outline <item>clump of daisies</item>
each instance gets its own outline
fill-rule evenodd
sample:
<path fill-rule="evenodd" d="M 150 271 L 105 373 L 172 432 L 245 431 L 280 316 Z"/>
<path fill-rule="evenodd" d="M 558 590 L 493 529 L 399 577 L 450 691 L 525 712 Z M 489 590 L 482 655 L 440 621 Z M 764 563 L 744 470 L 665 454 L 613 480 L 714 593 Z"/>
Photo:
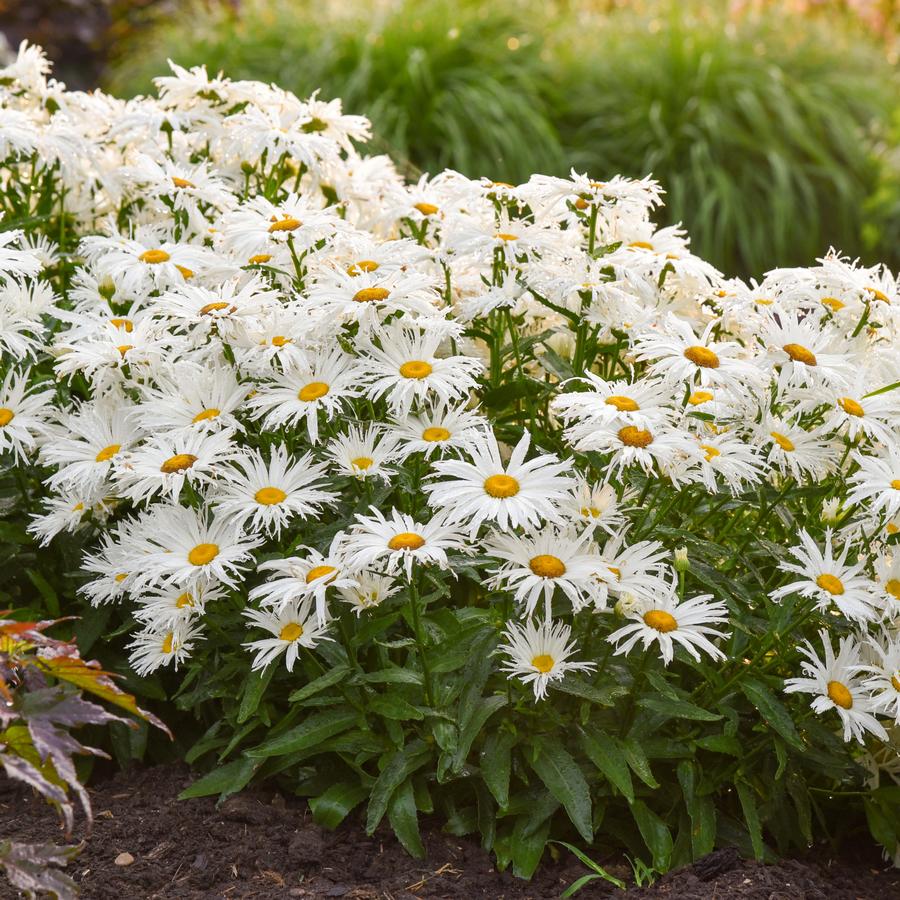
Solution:
<path fill-rule="evenodd" d="M 443 783 L 479 765 L 478 828 L 502 807 L 519 837 L 495 845 L 524 872 L 523 836 L 545 835 L 560 803 L 585 839 L 591 838 L 591 790 L 624 806 L 645 836 L 672 813 L 654 797 L 652 770 L 676 765 L 691 833 L 652 849 L 659 868 L 712 849 L 716 834 L 711 795 L 726 805 L 730 824 L 745 818 L 754 850 L 761 854 L 760 816 L 779 842 L 804 824 L 772 825 L 789 801 L 756 805 L 760 785 L 804 778 L 824 791 L 853 781 L 861 756 L 896 774 L 900 700 L 900 290 L 892 273 L 829 253 L 810 268 L 779 269 L 752 283 L 727 278 L 692 253 L 684 231 L 652 224 L 663 191 L 652 180 L 534 177 L 519 186 L 445 171 L 408 184 L 388 157 L 364 153 L 370 123 L 332 102 L 174 66 L 151 97 L 130 100 L 70 91 L 52 78 L 39 49 L 25 46 L 0 73 L 0 210 L 9 227 L 0 236 L 0 450 L 29 508 L 29 531 L 50 555 L 66 533 L 83 547 L 80 594 L 68 606 L 114 607 L 134 672 L 171 692 L 193 690 L 209 753 L 251 748 L 251 758 L 317 748 L 368 791 L 404 746 Z M 390 821 L 407 823 L 427 788 L 399 773 Z M 306 704 L 318 707 L 316 729 L 267 750 L 266 730 L 298 725 Z M 748 767 L 735 774 L 720 762 L 746 749 Z M 702 768 L 720 773 L 698 794 Z M 549 770 L 567 769 L 565 792 Z M 644 785 L 636 801 L 630 770 Z"/>

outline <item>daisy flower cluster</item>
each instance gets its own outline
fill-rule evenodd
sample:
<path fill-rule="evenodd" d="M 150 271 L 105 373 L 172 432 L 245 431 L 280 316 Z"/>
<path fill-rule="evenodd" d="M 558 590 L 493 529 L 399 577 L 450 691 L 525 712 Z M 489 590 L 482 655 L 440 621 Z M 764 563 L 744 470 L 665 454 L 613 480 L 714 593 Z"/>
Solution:
<path fill-rule="evenodd" d="M 900 717 L 900 320 L 900 291 L 892 273 L 829 253 L 812 267 L 775 270 L 756 283 L 727 278 L 692 253 L 683 229 L 652 224 L 663 191 L 651 179 L 534 176 L 519 186 L 447 171 L 408 184 L 388 157 L 363 153 L 370 122 L 332 102 L 173 65 L 154 96 L 128 100 L 69 91 L 51 78 L 41 51 L 25 45 L 0 76 L 0 135 L 6 226 L 35 215 L 56 216 L 54 237 L 9 226 L 0 239 L 0 450 L 18 466 L 40 471 L 43 501 L 29 528 L 44 546 L 66 531 L 85 541 L 83 596 L 93 605 L 115 604 L 132 616 L 131 663 L 139 675 L 203 663 L 207 652 L 249 654 L 256 671 L 343 652 L 357 665 L 368 622 L 407 630 L 377 651 L 421 672 L 425 703 L 439 703 L 441 672 L 429 663 L 439 630 L 435 609 L 485 614 L 496 636 L 490 664 L 537 701 L 610 673 L 637 692 L 646 670 L 693 680 L 694 697 L 714 704 L 745 669 L 783 679 L 785 699 L 798 692 L 848 740 L 889 742 L 887 728 Z M 244 631 L 229 647 L 215 617 L 222 609 L 236 614 Z"/>

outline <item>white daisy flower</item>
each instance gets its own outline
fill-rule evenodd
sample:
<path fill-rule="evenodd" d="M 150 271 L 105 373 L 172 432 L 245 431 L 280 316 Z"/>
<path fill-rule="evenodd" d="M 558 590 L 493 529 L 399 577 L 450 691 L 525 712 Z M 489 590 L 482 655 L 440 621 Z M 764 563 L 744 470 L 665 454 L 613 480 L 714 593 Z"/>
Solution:
<path fill-rule="evenodd" d="M 211 498 L 214 510 L 225 519 L 254 531 L 277 537 L 293 518 L 306 519 L 319 514 L 324 506 L 334 503 L 337 499 L 336 493 L 322 489 L 325 485 L 325 466 L 313 463 L 311 453 L 292 458 L 284 444 L 272 447 L 268 465 L 259 453 L 245 451 L 234 458 L 234 466 L 226 468 L 222 474 L 225 480 Z"/>
<path fill-rule="evenodd" d="M 518 677 L 525 685 L 532 684 L 536 702 L 545 698 L 550 682 L 562 680 L 569 671 L 593 671 L 597 666 L 591 662 L 573 662 L 569 659 L 576 650 L 576 643 L 570 640 L 571 628 L 563 622 L 546 620 L 539 624 L 530 618 L 523 624 L 509 622 L 503 634 L 506 643 L 500 645 L 495 652 L 504 654 L 505 658 L 500 667 L 510 677 Z"/>
<path fill-rule="evenodd" d="M 11 452 L 14 459 L 25 462 L 32 451 L 37 447 L 38 439 L 43 436 L 48 420 L 53 392 L 49 390 L 41 391 L 29 384 L 30 379 L 28 373 L 10 369 L 0 386 L 0 454 Z"/>
<path fill-rule="evenodd" d="M 805 641 L 798 649 L 807 660 L 800 664 L 805 677 L 785 679 L 784 689 L 786 693 L 804 692 L 816 695 L 810 706 L 820 715 L 830 710 L 837 710 L 843 724 L 843 735 L 845 742 L 854 739 L 864 744 L 864 733 L 869 732 L 883 740 L 887 739 L 886 731 L 873 714 L 875 706 L 864 686 L 858 645 L 852 636 L 841 638 L 836 657 L 827 631 L 821 630 L 819 635 L 824 651 L 824 661 L 820 658 L 809 641 Z"/>
<path fill-rule="evenodd" d="M 118 493 L 134 502 L 151 499 L 158 493 L 176 503 L 186 482 L 196 489 L 206 488 L 225 473 L 225 464 L 238 458 L 239 450 L 230 431 L 222 431 L 213 433 L 193 432 L 181 430 L 160 434 L 135 449 L 117 457 L 114 464 L 113 475 Z"/>
<path fill-rule="evenodd" d="M 875 665 L 863 665 L 858 671 L 872 674 L 863 682 L 862 687 L 870 693 L 874 709 L 877 713 L 894 717 L 895 724 L 900 724 L 900 640 L 884 632 L 880 639 L 870 636 L 864 648 L 875 657 Z"/>
<path fill-rule="evenodd" d="M 518 528 L 534 529 L 544 520 L 558 524 L 562 518 L 559 506 L 570 498 L 574 480 L 563 472 L 571 468 L 570 462 L 561 462 L 554 456 L 547 453 L 525 462 L 531 435 L 526 431 L 513 451 L 507 465 L 502 464 L 499 447 L 493 432 L 487 432 L 479 441 L 473 441 L 468 450 L 472 463 L 462 460 L 441 460 L 434 463 L 434 477 L 443 479 L 425 486 L 429 504 L 438 509 L 452 511 L 455 517 L 469 522 L 470 536 L 474 537 L 483 522 L 492 521 L 502 532 Z"/>
<path fill-rule="evenodd" d="M 620 532 L 625 528 L 626 520 L 615 488 L 609 484 L 592 484 L 581 476 L 577 476 L 575 493 L 563 510 L 578 525 L 601 529 L 611 536 Z M 627 493 L 622 499 L 627 499 Z"/>
<path fill-rule="evenodd" d="M 684 648 L 695 660 L 700 661 L 700 650 L 715 660 L 725 660 L 725 654 L 711 642 L 709 638 L 724 638 L 728 635 L 710 626 L 729 621 L 725 603 L 712 601 L 712 595 L 707 594 L 680 601 L 677 594 L 677 579 L 673 579 L 662 594 L 654 598 L 653 602 L 641 601 L 626 616 L 634 622 L 613 632 L 606 640 L 615 645 L 615 655 L 628 654 L 640 640 L 645 650 L 653 643 L 658 643 L 661 657 L 666 667 L 673 661 L 676 643 Z"/>
<path fill-rule="evenodd" d="M 475 378 L 483 369 L 482 363 L 473 357 L 463 356 L 438 357 L 437 352 L 443 338 L 438 330 L 413 331 L 401 325 L 389 327 L 380 333 L 381 348 L 367 341 L 362 344 L 363 355 L 360 359 L 367 383 L 366 394 L 375 401 L 385 396 L 393 412 L 401 416 L 407 413 L 414 404 L 432 398 L 444 404 L 466 397 L 476 384 Z"/>
<path fill-rule="evenodd" d="M 298 550 L 306 552 L 304 557 L 294 556 L 282 559 L 269 560 L 260 564 L 257 571 L 274 573 L 266 582 L 253 588 L 249 595 L 250 600 L 265 606 L 277 607 L 308 597 L 315 598 L 318 618 L 323 624 L 327 618 L 326 594 L 329 589 L 339 590 L 356 588 L 357 582 L 355 572 L 350 571 L 343 550 L 345 535 L 340 532 L 333 540 L 326 555 L 313 548 L 302 546 Z"/>
<path fill-rule="evenodd" d="M 251 625 L 267 630 L 273 637 L 246 642 L 243 646 L 256 654 L 252 666 L 253 671 L 264 669 L 284 652 L 286 669 L 291 673 L 302 646 L 310 650 L 324 640 L 332 640 L 327 634 L 328 622 L 324 623 L 311 614 L 312 596 L 296 601 L 289 601 L 276 610 L 266 610 L 246 609 L 244 613 Z"/>
<path fill-rule="evenodd" d="M 391 576 L 404 570 L 408 580 L 412 578 L 413 563 L 427 566 L 434 565 L 442 569 L 449 568 L 448 551 L 463 551 L 467 548 L 457 522 L 444 515 L 437 515 L 425 523 L 419 523 L 411 516 L 392 508 L 388 518 L 372 506 L 372 516 L 356 515 L 356 523 L 347 536 L 344 547 L 348 565 L 355 569 L 372 569 L 375 565 Z"/>
<path fill-rule="evenodd" d="M 364 428 L 351 425 L 345 433 L 340 434 L 327 444 L 327 452 L 337 472 L 363 481 L 376 476 L 387 482 L 396 470 L 390 463 L 399 457 L 397 436 L 376 423 Z"/>
<path fill-rule="evenodd" d="M 862 505 L 870 516 L 883 516 L 892 519 L 900 514 L 900 446 L 892 444 L 880 456 L 869 456 L 858 453 L 853 453 L 853 458 L 860 468 L 849 477 L 848 504 L 858 503 Z"/>
<path fill-rule="evenodd" d="M 342 600 L 349 604 L 358 617 L 378 607 L 386 600 L 400 590 L 400 585 L 392 579 L 369 572 L 362 571 L 355 574 L 355 580 L 353 584 L 338 588 L 339 595 Z"/>
<path fill-rule="evenodd" d="M 458 451 L 467 449 L 488 425 L 487 420 L 476 412 L 460 406 L 455 407 L 439 402 L 425 407 L 415 414 L 410 413 L 394 422 L 396 427 L 392 430 L 404 454 L 423 453 L 428 459 L 436 452 L 442 456 L 449 450 Z"/>
<path fill-rule="evenodd" d="M 319 435 L 319 414 L 324 413 L 325 420 L 330 421 L 347 405 L 348 400 L 359 393 L 359 382 L 362 370 L 357 362 L 338 347 L 297 362 L 271 381 L 262 383 L 247 403 L 255 419 L 263 418 L 266 429 L 276 430 L 285 425 L 305 424 L 311 444 L 317 443 Z"/>
<path fill-rule="evenodd" d="M 513 534 L 498 534 L 489 537 L 484 546 L 485 554 L 505 560 L 488 583 L 491 588 L 513 591 L 515 601 L 525 606 L 525 615 L 530 617 L 542 595 L 546 606 L 548 619 L 553 595 L 558 587 L 572 604 L 573 612 L 577 612 L 594 599 L 602 584 L 597 577 L 598 570 L 606 570 L 605 566 L 594 548 L 592 529 L 588 529 L 579 535 L 570 529 L 560 531 L 546 529 L 532 536 L 521 536 Z"/>
<path fill-rule="evenodd" d="M 148 629 L 139 633 L 133 641 L 128 644 L 130 663 L 136 674 L 143 677 L 150 674 L 163 666 L 172 665 L 175 670 L 189 657 L 196 641 L 202 634 L 200 623 L 181 620 L 159 629 Z"/>
<path fill-rule="evenodd" d="M 795 422 L 767 415 L 756 439 L 767 449 L 767 462 L 784 474 L 789 474 L 797 480 L 802 482 L 805 476 L 810 476 L 818 480 L 824 479 L 837 466 L 841 445 L 831 438 L 831 433 L 821 426 L 807 430 Z"/>
<path fill-rule="evenodd" d="M 817 544 L 805 530 L 801 529 L 799 534 L 800 544 L 788 549 L 798 562 L 783 562 L 778 565 L 779 569 L 803 577 L 773 591 L 770 595 L 773 600 L 780 600 L 793 593 L 816 600 L 816 609 L 827 611 L 834 605 L 847 618 L 857 622 L 873 621 L 879 617 L 878 604 L 872 581 L 864 573 L 864 563 L 848 564 L 847 560 L 851 547 L 848 543 L 837 556 L 832 548 L 832 529 L 826 529 L 824 551 L 820 550 Z"/>
<path fill-rule="evenodd" d="M 230 587 L 236 587 L 244 568 L 250 562 L 250 550 L 259 545 L 260 539 L 246 535 L 236 524 L 211 515 L 204 510 L 197 511 L 185 507 L 171 506 L 155 506 L 146 520 L 146 536 L 147 553 L 134 562 L 140 568 L 131 574 L 133 591 L 148 585 L 159 583 L 190 589 L 220 582 Z"/>

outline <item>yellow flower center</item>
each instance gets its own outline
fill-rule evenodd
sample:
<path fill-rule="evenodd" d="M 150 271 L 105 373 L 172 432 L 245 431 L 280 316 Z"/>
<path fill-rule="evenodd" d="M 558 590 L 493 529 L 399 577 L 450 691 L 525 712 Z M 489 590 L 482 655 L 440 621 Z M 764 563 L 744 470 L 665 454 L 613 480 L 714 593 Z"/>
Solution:
<path fill-rule="evenodd" d="M 258 504 L 267 506 L 280 504 L 287 498 L 287 494 L 279 488 L 272 486 L 268 486 L 260 489 L 255 493 L 254 498 Z"/>
<path fill-rule="evenodd" d="M 890 681 L 891 685 L 896 691 L 900 692 L 900 672 L 896 672 L 891 678 Z"/>
<path fill-rule="evenodd" d="M 618 436 L 621 442 L 627 446 L 639 448 L 644 448 L 650 445 L 653 441 L 653 435 L 649 430 L 641 429 L 634 426 L 626 426 L 619 430 Z"/>
<path fill-rule="evenodd" d="M 77 503 L 72 507 L 72 511 L 82 511 L 84 508 L 84 504 L 80 502 L 78 503 Z"/>
<path fill-rule="evenodd" d="M 199 315 L 208 315 L 214 312 L 220 311 L 227 308 L 230 305 L 224 301 L 214 301 L 216 302 L 211 302 L 203 306 L 199 311 Z M 237 307 L 232 307 L 231 312 Z"/>
<path fill-rule="evenodd" d="M 209 408 L 200 412 L 193 417 L 192 423 L 196 423 L 213 419 L 220 415 L 220 409 L 216 408 Z"/>
<path fill-rule="evenodd" d="M 869 286 L 864 289 L 869 292 L 873 299 L 879 302 L 882 302 L 889 305 L 890 301 L 889 297 L 884 292 L 877 288 Z"/>
<path fill-rule="evenodd" d="M 706 347 L 697 345 L 686 348 L 684 352 L 683 356 L 699 367 L 708 368 L 718 368 L 720 365 L 720 360 L 716 353 Z"/>
<path fill-rule="evenodd" d="M 443 442 L 451 438 L 451 432 L 445 428 L 436 426 L 425 428 L 422 434 L 422 439 L 428 442 Z"/>
<path fill-rule="evenodd" d="M 115 583 L 122 583 L 127 577 L 127 573 L 119 573 L 114 576 Z"/>
<path fill-rule="evenodd" d="M 786 436 L 773 430 L 770 435 L 782 450 L 788 452 L 792 452 L 796 449 L 794 443 Z"/>
<path fill-rule="evenodd" d="M 845 305 L 842 301 L 835 297 L 823 297 L 820 302 L 834 312 L 836 312 L 845 307 Z"/>
<path fill-rule="evenodd" d="M 361 456 L 351 460 L 351 464 L 358 469 L 365 470 L 371 467 L 374 461 L 371 457 Z"/>
<path fill-rule="evenodd" d="M 845 593 L 845 589 L 841 580 L 834 575 L 825 573 L 820 575 L 815 579 L 818 586 L 832 595 L 840 596 Z"/>
<path fill-rule="evenodd" d="M 889 535 L 894 535 L 900 532 L 900 528 L 892 522 L 887 524 L 886 530 Z M 900 486 L 897 487 L 900 489 Z"/>
<path fill-rule="evenodd" d="M 842 409 L 849 415 L 856 417 L 864 417 L 864 410 L 861 404 L 855 400 L 849 397 L 841 397 L 838 402 Z"/>
<path fill-rule="evenodd" d="M 892 596 L 896 600 L 900 601 L 900 579 L 893 578 L 886 582 L 885 587 L 886 592 Z"/>
<path fill-rule="evenodd" d="M 133 330 L 133 323 L 130 319 L 115 317 L 110 319 L 110 323 L 115 327 L 119 329 L 123 329 L 127 333 L 131 333 Z"/>
<path fill-rule="evenodd" d="M 586 210 L 590 204 L 585 199 L 578 197 L 574 202 L 575 208 L 581 211 Z"/>
<path fill-rule="evenodd" d="M 319 399 L 328 394 L 329 390 L 329 384 L 322 382 L 311 382 L 300 389 L 298 393 L 298 399 L 304 402 L 312 402 Z"/>
<path fill-rule="evenodd" d="M 388 542 L 389 549 L 396 551 L 420 549 L 426 542 L 423 537 L 415 533 L 408 532 L 404 532 L 393 536 Z"/>
<path fill-rule="evenodd" d="M 354 277 L 363 273 L 369 273 L 377 270 L 380 266 L 379 262 L 372 260 L 359 260 L 348 267 L 346 271 L 350 276 Z"/>
<path fill-rule="evenodd" d="M 333 581 L 335 576 L 331 574 L 337 571 L 335 567 L 327 565 L 320 565 L 311 568 L 308 572 L 305 579 L 306 583 L 309 584 L 315 580 L 329 576 L 328 581 Z"/>
<path fill-rule="evenodd" d="M 629 412 L 639 410 L 639 404 L 631 398 L 623 395 L 612 395 L 604 399 L 604 404 L 612 406 L 617 410 L 621 412 Z"/>
<path fill-rule="evenodd" d="M 282 627 L 279 634 L 279 638 L 284 641 L 291 642 L 295 641 L 303 635 L 303 628 L 298 622 L 290 622 Z"/>
<path fill-rule="evenodd" d="M 182 275 L 185 280 L 187 280 L 193 277 L 195 273 L 193 271 L 186 267 L 176 264 L 176 268 Z"/>
<path fill-rule="evenodd" d="M 402 364 L 399 369 L 399 373 L 403 378 L 420 380 L 429 376 L 433 371 L 432 365 L 426 361 L 420 360 L 412 360 Z"/>
<path fill-rule="evenodd" d="M 161 652 L 167 655 L 173 653 L 174 643 L 174 636 L 172 632 L 168 632 L 165 637 L 161 646 Z"/>
<path fill-rule="evenodd" d="M 277 335 L 271 338 L 271 344 L 276 347 L 282 347 L 287 344 L 292 343 L 292 339 L 281 335 Z"/>
<path fill-rule="evenodd" d="M 534 574 L 543 578 L 558 578 L 563 576 L 566 571 L 566 567 L 562 560 L 553 555 L 541 554 L 532 558 L 529 563 L 529 567 Z"/>
<path fill-rule="evenodd" d="M 518 494 L 520 487 L 519 482 L 511 476 L 504 474 L 497 474 L 488 477 L 484 482 L 483 486 L 486 493 L 493 498 L 502 499 L 510 498 Z"/>
<path fill-rule="evenodd" d="M 192 595 L 188 592 L 184 592 L 176 599 L 175 606 L 179 609 L 187 607 L 193 607 L 194 603 Z"/>
<path fill-rule="evenodd" d="M 895 490 L 900 490 L 900 479 L 893 479 L 890 483 L 891 488 Z"/>
<path fill-rule="evenodd" d="M 514 241 L 518 240 L 518 236 L 514 234 L 508 233 L 497 233 L 494 238 L 507 242 Z"/>
<path fill-rule="evenodd" d="M 603 512 L 599 508 L 594 506 L 588 507 L 581 507 L 580 512 L 582 516 L 587 517 L 596 518 L 600 516 Z"/>
<path fill-rule="evenodd" d="M 424 202 L 414 204 L 414 208 L 420 212 L 424 216 L 429 216 L 438 212 L 438 207 L 432 204 Z"/>
<path fill-rule="evenodd" d="M 815 355 L 808 348 L 796 343 L 789 343 L 784 345 L 782 349 L 793 361 L 802 363 L 808 366 L 817 366 L 817 361 Z"/>
<path fill-rule="evenodd" d="M 262 253 L 251 256 L 248 260 L 248 264 L 254 265 L 257 264 L 263 264 L 267 262 L 272 258 L 271 254 Z"/>
<path fill-rule="evenodd" d="M 554 665 L 554 661 L 553 657 L 547 654 L 539 654 L 532 659 L 531 664 L 536 669 L 542 674 L 546 674 L 551 671 Z"/>
<path fill-rule="evenodd" d="M 677 620 L 669 613 L 663 610 L 656 610 L 647 611 L 643 616 L 643 620 L 647 626 L 656 630 L 661 633 L 668 633 L 677 629 L 678 625 Z"/>
<path fill-rule="evenodd" d="M 269 233 L 284 232 L 289 232 L 297 229 L 302 224 L 300 220 L 289 216 L 287 216 L 279 220 L 273 221 L 268 228 Z"/>
<path fill-rule="evenodd" d="M 126 354 L 129 350 L 133 349 L 133 345 L 129 345 L 125 344 L 126 345 L 120 345 L 116 348 L 120 354 L 120 356 L 124 358 Z"/>
<path fill-rule="evenodd" d="M 710 461 L 721 454 L 721 451 L 717 448 L 711 445 L 700 444 L 701 449 L 705 451 L 705 455 L 706 461 Z"/>
<path fill-rule="evenodd" d="M 654 247 L 652 243 L 645 241 L 635 241 L 627 245 L 631 248 L 644 249 L 654 251 Z"/>
<path fill-rule="evenodd" d="M 9 408 L 2 407 L 0 410 L 0 427 L 5 427 L 14 419 L 15 413 Z"/>
<path fill-rule="evenodd" d="M 109 460 L 117 454 L 121 448 L 121 444 L 111 444 L 98 452 L 95 458 L 95 462 L 105 462 Z"/>
<path fill-rule="evenodd" d="M 702 391 L 697 391 L 691 394 L 688 400 L 688 404 L 695 406 L 701 405 L 712 400 L 714 395 L 710 392 L 700 390 Z"/>
<path fill-rule="evenodd" d="M 848 688 L 842 683 L 838 681 L 829 681 L 827 685 L 827 693 L 829 698 L 838 706 L 847 710 L 853 707 L 853 698 Z"/>
<path fill-rule="evenodd" d="M 192 454 L 184 453 L 173 455 L 160 465 L 160 471 L 166 474 L 171 474 L 186 470 L 193 466 L 198 457 Z"/>
<path fill-rule="evenodd" d="M 217 544 L 211 543 L 200 543 L 190 550 L 188 554 L 188 561 L 195 566 L 202 566 L 207 564 L 213 560 L 219 553 L 219 548 Z"/>
<path fill-rule="evenodd" d="M 182 188 L 192 188 L 197 186 L 190 181 L 176 176 L 172 176 L 172 182 L 175 187 Z"/>
<path fill-rule="evenodd" d="M 386 299 L 390 293 L 388 289 L 381 287 L 370 287 L 361 289 L 355 293 L 352 299 L 356 302 L 380 302 Z"/>
<path fill-rule="evenodd" d="M 158 264 L 166 262 L 170 259 L 170 254 L 162 249 L 149 249 L 140 254 L 139 259 L 141 261 L 150 264 Z"/>

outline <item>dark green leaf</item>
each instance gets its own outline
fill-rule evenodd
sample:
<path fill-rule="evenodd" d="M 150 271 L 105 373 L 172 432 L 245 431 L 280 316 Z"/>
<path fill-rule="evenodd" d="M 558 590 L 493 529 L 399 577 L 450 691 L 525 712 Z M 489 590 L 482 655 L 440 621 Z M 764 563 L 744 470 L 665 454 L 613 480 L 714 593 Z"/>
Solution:
<path fill-rule="evenodd" d="M 580 768 L 572 757 L 562 746 L 558 740 L 547 736 L 537 736 L 532 740 L 536 752 L 531 762 L 532 767 L 554 798 L 564 806 L 572 822 L 585 841 L 592 842 L 593 835 L 591 801 L 588 785 Z"/>
<path fill-rule="evenodd" d="M 310 798 L 308 802 L 313 814 L 314 821 L 324 828 L 333 829 L 339 825 L 354 807 L 364 800 L 368 792 L 359 782 L 339 782 L 332 785 L 323 793 L 316 797 Z"/>
<path fill-rule="evenodd" d="M 405 849 L 415 858 L 423 858 L 425 854 L 419 831 L 415 795 L 411 779 L 407 778 L 395 791 L 390 801 L 388 809 L 388 819 L 396 835 Z"/>
<path fill-rule="evenodd" d="M 309 716 L 301 723 L 283 734 L 248 751 L 248 755 L 255 758 L 263 758 L 291 753 L 312 748 L 329 738 L 346 730 L 358 722 L 360 714 L 344 706 L 315 713 Z"/>

